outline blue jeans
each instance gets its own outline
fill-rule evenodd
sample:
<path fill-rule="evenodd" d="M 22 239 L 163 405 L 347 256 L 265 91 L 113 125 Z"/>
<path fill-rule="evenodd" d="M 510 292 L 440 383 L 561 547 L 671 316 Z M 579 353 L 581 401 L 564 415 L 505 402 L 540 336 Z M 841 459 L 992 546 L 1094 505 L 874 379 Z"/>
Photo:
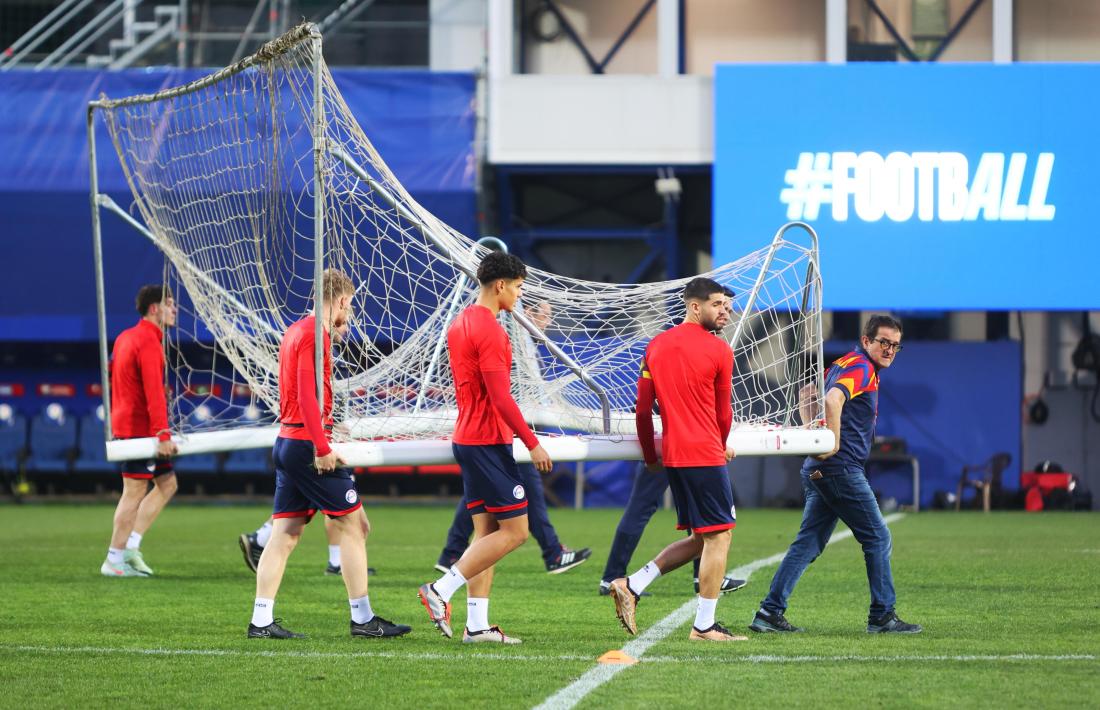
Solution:
<path fill-rule="evenodd" d="M 518 468 L 522 477 L 528 501 L 527 510 L 529 529 L 539 544 L 545 564 L 555 562 L 562 551 L 562 546 L 552 525 L 549 520 L 544 496 L 541 476 L 532 464 L 519 464 Z M 467 510 L 465 497 L 458 502 L 445 546 L 439 558 L 439 563 L 448 566 L 461 557 L 469 545 L 470 536 L 473 532 L 473 523 L 471 513 Z"/>
<path fill-rule="evenodd" d="M 610 582 L 618 578 L 626 576 L 628 565 L 649 521 L 660 505 L 665 492 L 669 485 L 667 473 L 663 470 L 658 473 L 649 473 L 643 465 L 639 464 L 634 480 L 629 500 L 617 527 L 607 562 L 602 577 L 603 582 Z M 694 576 L 698 577 L 699 559 L 694 560 Z"/>
<path fill-rule="evenodd" d="M 801 527 L 773 578 L 768 595 L 760 605 L 769 614 L 785 613 L 790 595 L 805 570 L 823 551 L 838 521 L 844 521 L 863 548 L 871 598 L 869 618 L 876 619 L 895 609 L 896 598 L 891 569 L 892 538 L 862 468 L 847 467 L 831 472 L 816 480 L 809 479 L 813 469 L 803 469 L 801 473 L 805 504 Z"/>

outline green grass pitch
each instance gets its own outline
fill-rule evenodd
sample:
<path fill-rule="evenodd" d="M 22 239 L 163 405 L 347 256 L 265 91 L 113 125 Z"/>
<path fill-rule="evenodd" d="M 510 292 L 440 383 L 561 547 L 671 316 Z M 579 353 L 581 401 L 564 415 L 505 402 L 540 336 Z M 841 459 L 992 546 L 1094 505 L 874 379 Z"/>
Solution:
<path fill-rule="evenodd" d="M 596 549 L 592 561 L 560 576 L 545 575 L 534 539 L 498 566 L 490 619 L 526 642 L 518 647 L 472 647 L 438 636 L 416 598 L 416 586 L 437 576 L 433 569 L 452 511 L 442 507 L 371 507 L 370 563 L 379 569 L 369 591 L 376 612 L 415 628 L 405 639 L 350 639 L 346 594 L 340 578 L 324 577 L 325 541 L 320 520 L 312 523 L 288 567 L 275 612 L 292 629 L 310 634 L 304 642 L 246 640 L 255 578 L 243 565 L 236 540 L 239 533 L 254 529 L 268 514 L 262 507 L 198 507 L 173 504 L 146 537 L 142 551 L 158 575 L 151 579 L 110 579 L 99 576 L 113 514 L 110 506 L 0 506 L 0 707 L 287 707 L 312 703 L 405 707 L 534 707 L 596 667 L 595 658 L 630 641 L 614 618 L 612 602 L 595 594 L 619 510 L 552 510 L 552 518 L 566 543 Z M 864 631 L 868 593 L 860 549 L 852 539 L 836 542 L 806 571 L 787 616 L 808 631 L 798 636 L 751 636 L 747 642 L 719 645 L 688 642 L 686 623 L 648 649 L 639 662 L 583 695 L 578 707 L 1017 707 L 1100 707 L 1100 515 L 921 513 L 893 522 L 895 575 L 901 617 L 925 625 L 925 633 L 912 637 L 868 636 Z M 783 551 L 797 529 L 798 511 L 742 510 L 731 551 L 731 569 Z M 642 632 L 688 601 L 691 595 L 690 567 L 657 580 L 638 610 Z M 718 618 L 743 631 L 770 582 L 773 566 L 756 571 L 746 588 L 719 601 Z M 669 511 L 654 518 L 631 565 L 641 565 L 676 536 Z M 465 619 L 464 592 L 455 596 L 455 628 Z"/>

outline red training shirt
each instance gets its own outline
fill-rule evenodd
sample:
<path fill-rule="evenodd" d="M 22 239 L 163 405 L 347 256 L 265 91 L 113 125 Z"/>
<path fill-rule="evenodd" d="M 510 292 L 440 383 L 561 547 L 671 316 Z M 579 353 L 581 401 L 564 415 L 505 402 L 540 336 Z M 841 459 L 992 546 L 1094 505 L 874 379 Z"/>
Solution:
<path fill-rule="evenodd" d="M 166 363 L 163 349 L 161 328 L 143 317 L 135 326 L 121 332 L 115 341 L 110 366 L 111 403 L 111 423 L 113 436 L 117 438 L 133 438 L 154 436 L 163 441 L 170 440 L 164 379 Z"/>
<path fill-rule="evenodd" d="M 639 439 L 648 464 L 657 461 L 653 440 L 652 411 L 654 399 L 659 403 L 663 430 L 662 457 L 665 466 L 680 467 L 724 466 L 726 443 L 732 423 L 732 388 L 733 354 L 728 344 L 696 323 L 685 322 L 655 337 L 647 347 L 638 384 L 638 399 L 636 417 Z"/>
<path fill-rule="evenodd" d="M 283 438 L 313 442 L 317 456 L 327 456 L 331 451 L 328 432 L 332 424 L 333 399 L 331 382 L 332 374 L 331 340 L 327 329 L 323 334 L 324 355 L 323 360 L 324 409 L 323 416 L 318 407 L 315 362 L 315 316 L 310 315 L 300 320 L 289 327 L 283 337 L 279 354 L 280 420 L 283 424 L 278 435 Z"/>
<path fill-rule="evenodd" d="M 505 331 L 488 308 L 475 304 L 465 309 L 452 323 L 447 334 L 449 358 L 455 386 L 458 416 L 452 441 L 461 445 L 511 445 L 515 431 L 530 451 L 538 446 L 538 441 L 524 420 L 510 393 L 510 376 L 512 357 L 510 341 Z"/>

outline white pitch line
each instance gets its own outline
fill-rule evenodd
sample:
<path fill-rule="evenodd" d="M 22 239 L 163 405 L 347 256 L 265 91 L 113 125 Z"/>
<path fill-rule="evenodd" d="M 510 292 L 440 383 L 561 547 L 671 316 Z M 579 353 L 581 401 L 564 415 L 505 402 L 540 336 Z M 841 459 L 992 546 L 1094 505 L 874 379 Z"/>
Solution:
<path fill-rule="evenodd" d="M 163 656 L 299 658 L 384 658 L 443 661 L 451 660 L 467 663 L 481 659 L 496 661 L 529 661 L 536 662 L 559 661 L 592 661 L 592 656 L 587 654 L 539 655 L 529 655 L 505 653 L 448 653 L 426 652 L 403 653 L 398 651 L 359 651 L 337 652 L 291 650 L 281 651 L 264 650 L 214 649 L 131 648 L 121 647 L 7 645 L 0 645 L 0 653 L 8 651 L 39 653 L 78 654 L 106 654 Z"/>
<path fill-rule="evenodd" d="M 95 655 L 99 654 L 157 656 L 298 658 L 388 658 L 406 660 L 456 661 L 466 663 L 478 660 L 536 662 L 559 661 L 591 661 L 591 656 L 578 654 L 546 655 L 527 655 L 504 653 L 449 654 L 428 652 L 404 653 L 393 651 L 357 651 L 349 652 L 245 650 L 235 649 L 186 649 L 66 646 L 0 645 L 0 654 L 5 652 Z M 651 664 L 710 663 L 735 664 L 763 664 L 865 662 L 1031 662 L 1092 661 L 1100 659 L 1095 654 L 1071 654 L 1049 655 L 1036 654 L 970 655 L 845 655 L 771 655 L 721 656 L 650 656 L 639 659 L 642 663 Z"/>
<path fill-rule="evenodd" d="M 800 656 L 756 655 L 721 657 L 717 656 L 651 656 L 639 660 L 644 663 L 673 663 L 694 662 L 738 664 L 834 663 L 847 662 L 1048 662 L 1071 661 L 1092 661 L 1100 659 L 1096 654 L 1063 654 L 1053 655 L 1031 654 L 943 655 L 848 655 L 804 655 Z"/>
<path fill-rule="evenodd" d="M 598 664 L 572 683 L 558 691 L 537 706 L 534 710 L 569 710 L 577 705 L 583 698 L 630 666 L 623 664 Z M 638 661 L 650 647 L 664 639 L 693 616 L 697 603 L 695 599 L 691 599 L 659 621 L 620 650 Z M 732 570 L 728 575 L 738 578 L 748 580 L 752 573 L 761 568 L 780 562 L 787 555 L 785 551 L 766 558 L 759 559 Z M 827 546 L 852 536 L 850 529 L 832 535 Z M 900 519 L 905 514 L 895 513 L 885 518 L 887 523 Z"/>

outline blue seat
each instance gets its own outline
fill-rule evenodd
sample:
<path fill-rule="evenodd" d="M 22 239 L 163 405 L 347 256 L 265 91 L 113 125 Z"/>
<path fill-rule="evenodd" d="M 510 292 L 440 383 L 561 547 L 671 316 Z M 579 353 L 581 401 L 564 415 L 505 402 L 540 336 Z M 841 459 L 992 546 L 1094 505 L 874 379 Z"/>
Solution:
<path fill-rule="evenodd" d="M 80 425 L 78 448 L 78 455 L 73 464 L 73 470 L 77 472 L 108 472 L 114 470 L 117 466 L 106 459 L 105 433 L 104 424 L 96 414 L 92 413 L 81 418 Z"/>
<path fill-rule="evenodd" d="M 0 419 L 0 472 L 16 472 L 27 452 L 27 418 L 21 414 L 11 411 L 9 406 L 7 416 Z"/>
<path fill-rule="evenodd" d="M 273 472 L 270 446 L 265 448 L 236 450 L 228 453 L 223 460 L 223 472 L 238 474 L 263 474 Z M 234 420 L 249 426 L 259 426 L 273 423 L 276 417 L 269 412 L 265 413 L 260 407 L 250 402 L 246 405 L 231 405 L 224 410 L 223 415 L 226 420 Z"/>
<path fill-rule="evenodd" d="M 223 471 L 227 473 L 269 473 L 273 471 L 273 467 L 270 457 L 270 449 L 266 448 L 259 449 L 246 449 L 230 452 L 223 463 Z"/>
<path fill-rule="evenodd" d="M 77 448 L 78 430 L 78 423 L 76 418 L 67 415 L 59 405 L 51 404 L 42 412 L 34 417 L 31 423 L 29 438 L 30 455 L 27 460 L 27 469 L 41 473 L 56 474 L 68 473 Z"/>
<path fill-rule="evenodd" d="M 173 467 L 178 473 L 211 475 L 219 473 L 219 458 L 217 454 L 208 453 L 210 454 L 198 454 L 182 456 L 173 459 Z"/>

